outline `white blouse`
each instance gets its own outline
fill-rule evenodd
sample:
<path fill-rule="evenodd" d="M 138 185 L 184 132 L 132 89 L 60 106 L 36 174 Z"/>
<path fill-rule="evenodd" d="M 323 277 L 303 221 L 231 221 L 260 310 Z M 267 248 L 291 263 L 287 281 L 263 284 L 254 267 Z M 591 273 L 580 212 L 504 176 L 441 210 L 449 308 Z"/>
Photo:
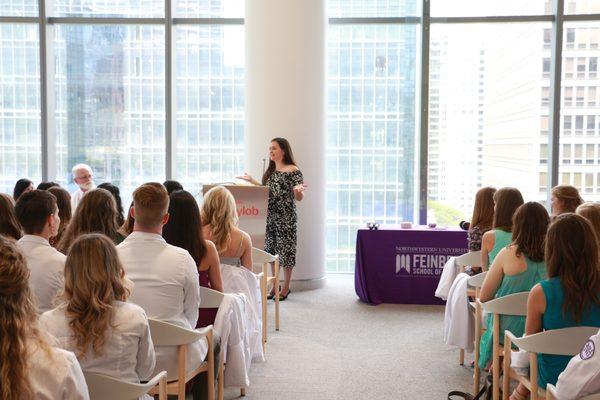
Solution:
<path fill-rule="evenodd" d="M 24 235 L 17 243 L 26 260 L 30 273 L 29 286 L 35 298 L 39 314 L 54 308 L 54 302 L 56 297 L 62 290 L 64 286 L 64 268 L 66 256 L 54 249 L 45 238 L 35 235 Z"/>
<path fill-rule="evenodd" d="M 101 355 L 96 355 L 90 347 L 85 355 L 78 358 L 83 371 L 103 374 L 131 382 L 138 382 L 149 379 L 154 369 L 155 363 L 155 354 L 146 315 L 142 308 L 134 304 L 117 301 L 113 305 L 113 320 L 107 333 L 107 337 Z M 66 315 L 66 305 L 65 304 L 45 313 L 40 317 L 40 325 L 50 334 L 56 338 L 60 347 L 70 351 L 76 352 L 76 339 L 69 324 L 70 320 Z"/>
<path fill-rule="evenodd" d="M 117 248 L 118 253 L 127 277 L 134 285 L 129 301 L 141 306 L 150 317 L 189 329 L 194 329 L 197 323 L 200 300 L 200 292 L 198 272 L 194 260 L 186 250 L 170 245 L 158 234 L 136 232 L 130 234 Z M 177 354 L 175 346 L 157 346 L 156 351 L 156 372 L 167 370 L 169 378 L 177 378 Z M 186 362 L 187 370 L 190 371 L 198 367 L 206 357 L 208 348 L 205 338 L 188 347 Z"/>
<path fill-rule="evenodd" d="M 34 400 L 89 400 L 88 390 L 87 385 L 80 366 L 74 354 L 59 348 L 50 347 L 50 354 L 46 351 L 38 346 L 35 342 L 31 341 L 30 348 L 30 354 L 28 366 L 28 375 Z"/>

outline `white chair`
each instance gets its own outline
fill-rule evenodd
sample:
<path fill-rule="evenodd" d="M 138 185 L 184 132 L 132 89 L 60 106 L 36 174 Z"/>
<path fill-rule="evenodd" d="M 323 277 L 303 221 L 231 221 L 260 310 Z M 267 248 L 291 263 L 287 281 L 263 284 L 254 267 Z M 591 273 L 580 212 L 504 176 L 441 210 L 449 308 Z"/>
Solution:
<path fill-rule="evenodd" d="M 192 330 L 154 319 L 148 318 L 149 326 L 154 346 L 177 346 L 178 362 L 178 379 L 167 382 L 166 389 L 166 393 L 170 395 L 177 395 L 179 400 L 185 400 L 185 389 L 186 383 L 202 372 L 207 372 L 208 378 L 208 400 L 214 400 L 214 354 L 213 331 L 212 325 L 196 330 Z M 187 345 L 202 339 L 202 338 L 207 337 L 208 347 L 208 361 L 203 362 L 199 367 L 188 373 L 186 366 L 186 359 Z M 155 387 L 148 393 L 152 395 L 159 394 L 159 388 Z"/>
<path fill-rule="evenodd" d="M 279 290 L 279 255 L 273 255 L 262 250 L 252 247 L 252 254 L 253 262 L 257 264 L 262 264 L 261 295 L 262 293 L 262 321 L 263 327 L 262 331 L 263 337 L 263 350 L 266 351 L 267 333 L 267 292 L 270 285 L 273 285 L 275 296 L 275 327 L 278 332 L 280 327 Z M 273 272 L 272 276 L 269 276 L 268 267 L 271 262 L 273 265 Z"/>
<path fill-rule="evenodd" d="M 477 301 L 481 306 L 483 311 L 485 311 L 492 315 L 493 319 L 492 325 L 493 333 L 493 353 L 492 357 L 493 381 L 493 400 L 500 400 L 500 355 L 504 348 L 500 343 L 500 316 L 527 316 L 527 303 L 529 292 L 520 292 L 497 298 L 481 304 L 478 299 Z M 503 346 L 506 348 L 506 341 Z"/>
<path fill-rule="evenodd" d="M 103 400 L 107 399 L 116 400 L 135 400 L 147 393 L 158 384 L 159 388 L 159 400 L 167 400 L 167 394 L 166 390 L 167 380 L 167 372 L 163 370 L 146 383 L 132 383 L 101 374 L 84 372 L 84 376 L 87 384 L 90 397 L 91 400 Z"/>
<path fill-rule="evenodd" d="M 538 353 L 556 355 L 574 356 L 580 352 L 581 348 L 591 336 L 597 333 L 598 327 L 572 327 L 561 329 L 549 330 L 520 338 L 515 337 L 510 331 L 505 331 L 504 352 L 504 368 L 503 391 L 503 399 L 509 399 L 509 387 L 510 379 L 517 380 L 530 390 L 531 394 L 531 400 L 536 400 L 546 397 L 546 391 L 538 387 Z M 516 345 L 520 349 L 528 352 L 530 359 L 530 372 L 529 377 L 517 374 L 511 367 L 511 344 Z"/>
<path fill-rule="evenodd" d="M 467 295 L 477 298 L 479 297 L 479 291 L 481 287 L 486 276 L 487 272 L 483 272 L 469 278 L 467 282 Z M 459 353 L 459 365 L 464 365 L 465 353 L 465 349 L 460 348 Z M 470 303 L 471 308 L 475 314 L 476 320 L 478 315 L 480 319 L 481 319 L 481 312 L 479 309 L 479 315 L 477 311 L 476 301 Z M 476 325 L 475 328 L 475 335 L 476 344 L 478 339 L 477 334 L 481 334 Z M 476 356 L 478 356 L 478 350 L 476 347 L 475 352 Z M 467 253 L 460 257 L 466 256 L 471 253 Z M 480 372 L 476 371 L 474 372 L 477 374 Z M 470 265 L 469 263 L 464 265 Z"/>
<path fill-rule="evenodd" d="M 470 303 L 470 305 L 475 315 L 474 334 L 474 376 L 473 391 L 475 394 L 479 391 L 480 371 L 478 366 L 479 356 L 479 348 L 482 332 L 484 331 L 482 319 L 482 310 L 481 303 L 478 301 L 481 288 L 488 272 L 483 272 L 469 278 L 466 285 L 474 290 L 475 301 Z M 464 349 L 461 349 L 460 360 L 462 366 L 464 363 Z"/>
<path fill-rule="evenodd" d="M 207 308 L 219 308 L 224 298 L 224 294 L 215 290 L 205 287 L 200 287 L 200 297 L 202 300 L 200 305 L 200 309 Z M 223 400 L 224 390 L 224 376 L 225 362 L 224 357 L 221 357 L 221 362 L 220 362 L 217 380 L 218 384 L 218 400 Z M 245 389 L 240 387 L 240 395 L 245 397 Z M 222 355 L 224 352 L 222 348 Z"/>
<path fill-rule="evenodd" d="M 464 272 L 465 267 L 468 266 L 477 267 L 481 267 L 481 251 L 474 251 L 472 252 L 468 252 L 459 256 L 455 258 L 455 265 L 459 270 L 460 272 Z"/>
<path fill-rule="evenodd" d="M 560 400 L 557 395 L 556 388 L 555 386 L 551 384 L 547 384 L 546 393 L 546 399 L 549 400 Z M 578 400 L 600 400 L 600 393 L 596 394 L 594 394 L 583 397 Z"/>

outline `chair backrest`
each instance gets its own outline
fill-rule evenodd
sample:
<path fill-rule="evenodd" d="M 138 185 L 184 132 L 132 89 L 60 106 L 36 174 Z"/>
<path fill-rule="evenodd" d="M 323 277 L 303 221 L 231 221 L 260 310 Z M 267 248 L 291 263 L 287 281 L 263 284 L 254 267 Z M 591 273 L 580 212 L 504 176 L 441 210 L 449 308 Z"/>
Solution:
<path fill-rule="evenodd" d="M 144 394 L 157 385 L 161 379 L 166 378 L 167 373 L 163 370 L 146 383 L 133 383 L 124 381 L 108 376 L 100 374 L 84 372 L 85 379 L 87 384 L 90 397 L 91 400 L 103 400 L 107 399 L 116 400 L 132 400 L 137 399 Z"/>
<path fill-rule="evenodd" d="M 201 309 L 206 308 L 219 308 L 220 305 L 224 298 L 224 294 L 215 290 L 205 287 L 200 286 L 200 294 L 201 302 L 200 307 Z"/>
<path fill-rule="evenodd" d="M 271 254 L 266 252 L 263 250 L 253 247 L 252 248 L 252 258 L 254 263 L 274 262 L 275 261 L 277 256 Z"/>
<path fill-rule="evenodd" d="M 520 292 L 497 298 L 484 303 L 483 304 L 483 310 L 490 313 L 503 315 L 522 316 L 527 316 L 527 301 L 529 292 Z"/>
<path fill-rule="evenodd" d="M 467 279 L 467 285 L 470 287 L 477 288 L 481 288 L 487 274 L 487 270 L 471 277 Z"/>
<path fill-rule="evenodd" d="M 210 325 L 201 329 L 193 330 L 184 328 L 176 325 L 150 318 L 148 320 L 152 339 L 155 346 L 174 346 L 183 345 L 195 342 L 205 336 L 208 331 L 212 329 L 212 325 Z"/>
<path fill-rule="evenodd" d="M 549 330 L 520 338 L 516 338 L 512 340 L 520 349 L 531 352 L 555 355 L 565 355 L 572 356 L 578 354 L 583 346 L 589 338 L 598 332 L 598 327 L 571 327 L 569 328 Z"/>
<path fill-rule="evenodd" d="M 470 266 L 477 267 L 481 267 L 481 251 L 475 251 L 473 252 L 469 252 L 455 258 L 455 264 L 457 267 Z"/>

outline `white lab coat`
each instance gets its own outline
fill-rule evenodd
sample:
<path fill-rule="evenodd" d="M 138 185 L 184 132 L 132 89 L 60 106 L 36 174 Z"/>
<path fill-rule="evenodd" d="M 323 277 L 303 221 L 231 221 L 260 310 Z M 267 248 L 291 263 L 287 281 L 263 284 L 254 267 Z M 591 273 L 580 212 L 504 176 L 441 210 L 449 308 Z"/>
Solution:
<path fill-rule="evenodd" d="M 112 328 L 107 331 L 104 345 L 101 355 L 96 355 L 91 348 L 79 360 L 81 366 L 84 371 L 106 375 L 130 382 L 137 383 L 148 379 L 155 368 L 155 353 L 151 337 L 147 318 L 143 309 L 135 304 L 117 301 L 113 303 L 113 317 L 111 323 Z M 57 345 L 66 350 L 77 352 L 76 343 L 76 338 L 69 324 L 71 319 L 66 316 L 66 303 L 43 314 L 40 318 L 40 325 L 57 340 Z"/>
<path fill-rule="evenodd" d="M 130 234 L 117 248 L 118 253 L 128 279 L 132 281 L 134 285 L 129 301 L 142 307 L 149 318 L 153 318 L 189 329 L 193 329 L 196 325 L 200 300 L 198 271 L 195 262 L 186 250 L 170 245 L 158 234 L 136 232 Z M 175 346 L 156 346 L 156 373 L 166 369 L 170 380 L 177 378 L 177 352 Z M 204 338 L 188 347 L 186 365 L 188 372 L 199 367 L 207 355 L 208 347 L 207 340 Z"/>
<path fill-rule="evenodd" d="M 566 368 L 559 376 L 556 386 L 558 399 L 563 400 L 572 400 L 581 398 L 588 395 L 600 393 L 600 330 L 596 335 L 592 336 L 589 340 L 583 347 L 580 353 L 572 358 Z"/>
<path fill-rule="evenodd" d="M 470 307 L 467 295 L 467 283 L 470 276 L 465 273 L 460 273 L 455 279 L 449 292 L 445 310 L 444 327 L 444 343 L 464 349 L 469 353 L 473 352 L 474 346 L 473 340 L 474 338 L 474 318 L 469 308 Z"/>
<path fill-rule="evenodd" d="M 78 187 L 76 191 L 71 194 L 71 204 L 72 212 L 74 213 L 79 203 L 85 194 L 82 190 Z"/>
<path fill-rule="evenodd" d="M 50 355 L 43 349 L 38 346 L 32 339 L 29 344 L 30 352 L 30 356 L 28 362 L 28 376 L 34 400 L 89 400 L 88 388 L 80 366 L 77 359 L 74 354 L 59 348 L 50 347 Z"/>
<path fill-rule="evenodd" d="M 61 292 L 64 286 L 64 268 L 66 256 L 54 249 L 45 238 L 35 235 L 25 235 L 16 243 L 25 257 L 30 272 L 29 287 L 36 301 L 39 314 L 54 308 L 55 297 Z"/>
<path fill-rule="evenodd" d="M 455 262 L 455 257 L 450 257 L 446 262 L 439 280 L 437 288 L 435 292 L 435 296 L 444 300 L 448 299 L 449 292 L 452 285 L 458 273 Z"/>

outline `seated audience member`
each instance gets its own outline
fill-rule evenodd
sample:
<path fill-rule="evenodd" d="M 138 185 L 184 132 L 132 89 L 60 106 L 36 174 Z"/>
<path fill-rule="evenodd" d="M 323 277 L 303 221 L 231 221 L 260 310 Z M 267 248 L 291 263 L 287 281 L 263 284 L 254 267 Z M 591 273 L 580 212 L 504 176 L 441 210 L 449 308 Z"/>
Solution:
<path fill-rule="evenodd" d="M 530 335 L 546 330 L 566 328 L 576 326 L 585 326 L 600 327 L 600 276 L 598 244 L 590 223 L 580 215 L 567 213 L 555 218 L 548 231 L 545 248 L 545 258 L 549 279 L 542 281 L 533 288 L 529 294 L 525 334 Z M 566 367 L 570 360 L 569 356 L 538 354 L 538 385 L 544 389 L 548 383 L 556 384 L 559 375 Z M 523 384 L 519 384 L 510 399 L 517 400 L 526 399 L 530 392 Z"/>
<path fill-rule="evenodd" d="M 147 318 L 143 309 L 135 304 L 126 302 L 129 295 L 125 275 L 114 245 L 104 234 L 86 234 L 76 239 L 71 246 L 65 265 L 64 303 L 40 316 L 40 325 L 57 339 L 59 346 L 76 354 L 83 371 L 97 373 L 136 383 L 147 380 L 155 368 L 155 355 Z"/>
<path fill-rule="evenodd" d="M 517 188 L 504 187 L 498 190 L 493 194 L 494 204 L 494 214 L 492 227 L 493 229 L 485 233 L 482 238 L 481 252 L 483 270 L 487 270 L 500 250 L 508 245 L 512 240 L 512 220 L 515 212 L 524 202 L 521 194 Z"/>
<path fill-rule="evenodd" d="M 63 253 L 67 254 L 69 247 L 74 240 L 82 234 L 91 233 L 102 233 L 109 237 L 116 244 L 122 242 L 124 238 L 118 232 L 116 204 L 112 195 L 107 190 L 99 188 L 89 191 L 82 199 L 74 213 L 71 221 L 65 231 L 61 240 L 58 244 L 57 249 Z"/>
<path fill-rule="evenodd" d="M 52 187 L 60 187 L 60 185 L 58 183 L 54 182 L 41 182 L 36 188 L 36 189 L 41 190 L 47 190 Z"/>
<path fill-rule="evenodd" d="M 48 240 L 57 234 L 60 224 L 59 210 L 54 195 L 46 191 L 34 190 L 21 195 L 15 207 L 15 212 L 25 234 L 17 243 L 27 262 L 30 272 L 29 286 L 37 303 L 39 314 L 54 308 L 54 300 L 63 288 L 63 279 L 65 256 L 52 247 Z"/>
<path fill-rule="evenodd" d="M 594 231 L 600 244 L 600 203 L 586 202 L 577 207 L 576 213 L 582 216 L 588 220 L 591 224 Z"/>
<path fill-rule="evenodd" d="M 4 236 L 11 241 L 15 242 L 22 237 L 21 227 L 15 215 L 13 199 L 8 195 L 0 193 L 0 235 Z"/>
<path fill-rule="evenodd" d="M 132 201 L 128 209 L 127 215 L 123 224 L 119 227 L 118 232 L 124 239 L 128 236 L 133 232 L 134 222 L 135 224 L 135 219 L 132 214 L 133 205 Z"/>
<path fill-rule="evenodd" d="M 23 193 L 34 189 L 33 184 L 31 180 L 24 178 L 23 179 L 19 179 L 16 183 L 13 190 L 13 200 L 16 202 L 20 196 Z"/>
<path fill-rule="evenodd" d="M 208 287 L 223 293 L 223 284 L 221 279 L 219 255 L 214 244 L 210 241 L 204 240 L 202 232 L 202 226 L 200 218 L 200 211 L 196 201 L 188 191 L 179 191 L 171 192 L 169 206 L 169 220 L 163 228 L 163 236 L 167 243 L 187 250 L 194 260 L 199 273 L 199 281 L 201 286 Z"/>
<path fill-rule="evenodd" d="M 169 195 L 176 191 L 182 190 L 184 189 L 181 183 L 177 181 L 173 180 L 166 180 L 163 184 Z"/>
<path fill-rule="evenodd" d="M 93 179 L 93 172 L 90 166 L 86 164 L 76 164 L 72 169 L 73 181 L 77 184 L 78 188 L 72 195 L 71 199 L 72 205 L 72 210 L 75 211 L 79 203 L 82 199 L 85 194 L 95 188 L 95 185 Z"/>
<path fill-rule="evenodd" d="M 115 201 L 117 212 L 117 224 L 119 227 L 123 225 L 125 221 L 123 207 L 119 188 L 111 183 L 106 183 L 99 184 L 98 187 L 109 191 L 112 195 Z"/>
<path fill-rule="evenodd" d="M 589 395 L 600 393 L 600 331 L 591 337 L 583 346 L 580 353 L 572 358 L 564 371 L 559 376 L 556 386 L 557 398 L 561 400 L 574 400 L 582 398 Z"/>
<path fill-rule="evenodd" d="M 490 187 L 484 187 L 479 190 L 476 195 L 472 218 L 469 227 L 467 236 L 468 242 L 468 249 L 473 252 L 481 250 L 481 243 L 483 234 L 492 229 L 494 213 L 494 201 L 493 197 L 497 189 Z"/>
<path fill-rule="evenodd" d="M 135 190 L 133 194 L 133 216 L 135 217 L 134 230 L 117 248 L 118 253 L 127 277 L 135 283 L 129 300 L 143 308 L 147 314 L 157 319 L 189 329 L 195 329 L 200 302 L 198 271 L 194 260 L 186 250 L 168 244 L 161 235 L 163 227 L 168 221 L 169 196 L 165 188 L 159 183 L 146 183 Z M 156 351 L 156 371 L 167 370 L 169 379 L 177 378 L 177 347 L 157 346 Z M 200 366 L 207 354 L 207 340 L 203 339 L 188 346 L 186 364 L 188 372 Z M 206 391 L 200 382 L 207 379 L 205 373 L 199 379 L 195 379 L 193 387 L 194 398 L 202 398 Z M 218 356 L 215 360 L 215 366 L 219 365 Z"/>
<path fill-rule="evenodd" d="M 242 266 L 252 271 L 252 244 L 250 236 L 245 232 L 237 228 L 238 217 L 234 198 L 230 191 L 222 186 L 216 186 L 209 190 L 205 195 L 202 207 L 201 218 L 204 225 L 202 228 L 205 238 L 212 241 L 215 245 L 219 254 L 221 264 L 225 264 L 238 266 Z"/>
<path fill-rule="evenodd" d="M 583 203 L 583 199 L 580 196 L 578 191 L 575 187 L 568 185 L 559 185 L 552 188 L 551 193 L 551 210 L 553 218 L 564 213 L 575 212 L 576 208 Z"/>
<path fill-rule="evenodd" d="M 0 236 L 0 300 L 0 333 L 0 369 L 0 398 L 5 400 L 40 399 L 74 400 L 89 399 L 87 386 L 80 366 L 74 354 L 64 350 L 50 346 L 38 328 L 37 314 L 28 284 L 29 272 L 24 258 L 13 243 Z"/>
<path fill-rule="evenodd" d="M 57 205 L 59 210 L 60 224 L 57 235 L 51 238 L 50 239 L 50 244 L 54 247 L 56 247 L 63 235 L 66 228 L 69 224 L 72 216 L 71 212 L 71 208 L 70 195 L 67 190 L 60 187 L 50 187 L 47 191 L 52 194 L 56 197 Z"/>
<path fill-rule="evenodd" d="M 486 276 L 481 289 L 480 300 L 484 302 L 497 298 L 520 292 L 528 292 L 536 284 L 547 277 L 546 266 L 544 262 L 544 254 L 545 238 L 549 223 L 549 216 L 546 210 L 539 202 L 528 202 L 518 208 L 513 218 L 512 244 L 500 250 Z M 493 318 L 489 317 L 487 321 L 487 329 L 481 337 L 479 367 L 483 369 L 487 368 L 492 356 L 493 343 L 492 338 L 493 329 L 492 328 Z M 502 316 L 500 320 L 500 340 L 503 344 L 504 331 L 508 330 L 519 337 L 525 332 L 525 318 L 518 316 Z"/>

